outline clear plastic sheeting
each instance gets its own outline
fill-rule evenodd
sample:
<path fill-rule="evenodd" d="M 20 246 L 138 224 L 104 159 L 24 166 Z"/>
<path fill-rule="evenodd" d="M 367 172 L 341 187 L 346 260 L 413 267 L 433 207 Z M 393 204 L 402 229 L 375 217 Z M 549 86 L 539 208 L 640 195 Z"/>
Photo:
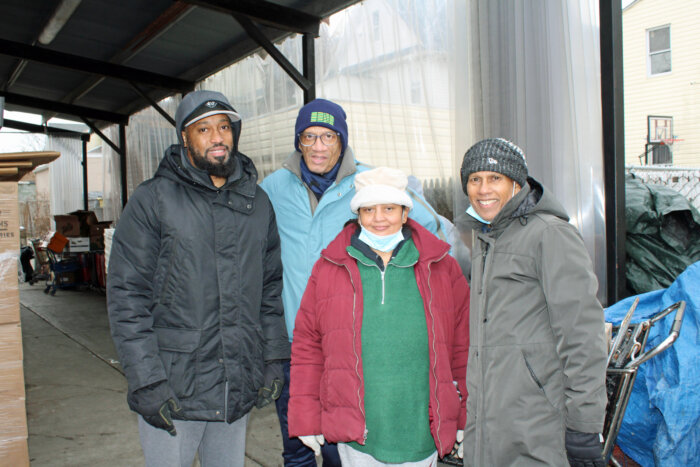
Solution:
<path fill-rule="evenodd" d="M 457 159 L 461 161 L 463 154 L 472 144 L 485 137 L 506 137 L 525 149 L 530 174 L 546 185 L 564 206 L 582 235 L 594 265 L 600 283 L 599 298 L 605 297 L 605 233 L 598 2 L 591 0 L 568 0 L 540 2 L 472 0 L 465 3 L 456 1 L 454 19 L 457 46 L 453 58 L 456 65 L 455 88 L 455 142 Z"/>
<path fill-rule="evenodd" d="M 103 199 L 102 212 L 103 220 L 110 220 L 117 221 L 122 211 L 120 155 L 112 147 L 107 144 L 102 144 L 103 166 Z M 114 125 L 103 129 L 103 132 L 108 139 L 116 144 L 119 144 L 119 127 Z M 142 157 L 132 156 L 134 162 L 138 164 L 142 162 Z"/>
<path fill-rule="evenodd" d="M 63 214 L 84 208 L 83 193 L 83 172 L 82 163 L 83 145 L 81 139 L 72 137 L 48 136 L 44 150 L 49 151 L 56 151 L 60 153 L 60 157 L 51 163 L 50 178 L 50 203 L 52 215 Z"/>
<path fill-rule="evenodd" d="M 447 218 L 466 209 L 458 172 L 465 149 L 484 136 L 502 136 L 513 140 L 525 149 L 532 174 L 548 186 L 563 203 L 583 236 L 594 263 L 604 297 L 605 255 L 598 13 L 596 0 L 524 3 L 520 1 L 390 0 L 367 0 L 339 12 L 321 24 L 320 37 L 315 40 L 316 72 L 316 97 L 337 101 L 348 114 L 349 142 L 359 160 L 367 164 L 395 166 L 420 179 L 430 202 L 437 200 L 456 209 L 438 208 Z M 199 83 L 198 88 L 223 92 L 243 117 L 239 149 L 253 159 L 262 177 L 279 168 L 293 149 L 294 123 L 304 93 L 271 57 L 261 51 Z M 142 181 L 152 176 L 165 148 L 176 141 L 175 129 L 151 108 L 132 116 L 127 132 L 129 194 Z M 297 69 L 302 70 L 301 36 L 294 36 L 276 45 Z M 178 101 L 161 103 L 172 116 Z M 119 219 L 117 211 L 109 218 Z"/>
<path fill-rule="evenodd" d="M 348 115 L 349 142 L 359 161 L 376 166 L 385 165 L 399 168 L 423 181 L 454 176 L 449 111 L 450 99 L 448 76 L 449 62 L 448 49 L 450 34 L 445 27 L 451 2 L 432 0 L 417 2 L 373 0 L 346 9 L 330 17 L 329 21 L 321 25 L 320 38 L 316 40 L 316 96 L 340 103 Z M 200 87 L 224 92 L 244 118 L 240 149 L 254 160 L 262 176 L 278 169 L 294 148 L 294 124 L 297 112 L 303 103 L 303 93 L 270 56 L 257 54 L 205 80 Z M 301 36 L 295 36 L 277 46 L 297 68 L 301 69 Z"/>
<path fill-rule="evenodd" d="M 127 152 L 129 156 L 127 159 L 128 193 L 132 193 L 135 188 L 143 181 L 153 176 L 162 158 L 167 147 L 177 142 L 174 126 L 153 109 L 148 109 L 148 112 L 141 112 L 132 116 L 126 129 L 127 145 Z M 179 96 L 162 100 L 158 105 L 173 117 L 180 102 Z M 114 141 L 119 141 L 117 136 Z M 120 161 L 117 156 L 116 161 Z"/>

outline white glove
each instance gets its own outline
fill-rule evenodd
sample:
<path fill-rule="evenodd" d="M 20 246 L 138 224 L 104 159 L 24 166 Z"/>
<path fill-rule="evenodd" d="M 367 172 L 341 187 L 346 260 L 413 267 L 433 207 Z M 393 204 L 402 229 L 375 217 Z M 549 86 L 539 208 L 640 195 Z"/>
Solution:
<path fill-rule="evenodd" d="M 456 438 L 457 456 L 459 459 L 463 459 L 463 454 L 464 448 L 463 444 L 464 436 L 464 430 L 458 430 L 456 434 Z"/>
<path fill-rule="evenodd" d="M 326 442 L 322 434 L 318 435 L 298 436 L 302 443 L 314 451 L 315 456 L 319 456 L 321 453 L 321 446 Z"/>

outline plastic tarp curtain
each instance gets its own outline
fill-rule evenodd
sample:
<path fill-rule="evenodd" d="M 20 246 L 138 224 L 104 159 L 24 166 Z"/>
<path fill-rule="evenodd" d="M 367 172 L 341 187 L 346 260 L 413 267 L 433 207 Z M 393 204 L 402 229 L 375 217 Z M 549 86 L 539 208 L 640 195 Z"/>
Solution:
<path fill-rule="evenodd" d="M 686 301 L 685 313 L 678 339 L 672 346 L 643 364 L 639 368 L 616 442 L 625 454 L 644 467 L 661 466 L 685 466 L 698 465 L 700 453 L 700 371 L 697 363 L 700 357 L 700 262 L 696 262 L 688 267 L 668 288 L 639 295 L 639 301 L 632 322 L 636 323 L 648 318 L 680 300 Z M 673 312 L 652 326 L 645 350 L 657 346 L 669 333 L 674 317 Z M 636 296 L 632 296 L 617 303 L 605 310 L 606 321 L 619 325 Z"/>
<path fill-rule="evenodd" d="M 349 142 L 359 160 L 367 164 L 395 166 L 420 179 L 427 197 L 446 218 L 464 212 L 465 197 L 459 184 L 459 169 L 465 149 L 484 136 L 508 137 L 525 149 L 531 173 L 557 194 L 581 232 L 593 260 L 604 297 L 605 271 L 602 177 L 602 151 L 597 0 L 559 1 L 366 0 L 334 15 L 321 25 L 320 37 L 315 40 L 316 72 L 316 96 L 337 101 L 348 114 Z M 271 57 L 259 52 L 199 83 L 198 88 L 222 91 L 243 117 L 239 149 L 254 160 L 261 178 L 280 167 L 293 148 L 294 122 L 304 97 L 301 90 Z M 152 176 L 165 148 L 176 140 L 173 127 L 151 108 L 132 117 L 127 130 L 129 194 L 142 181 Z M 301 36 L 294 36 L 276 45 L 297 69 L 301 69 Z M 167 110 L 173 116 L 176 101 Z"/>
<path fill-rule="evenodd" d="M 110 145 L 102 144 L 103 164 L 103 203 L 102 210 L 103 220 L 118 220 L 122 210 L 121 191 L 121 184 L 120 155 Z M 119 130 L 118 126 L 110 126 L 102 131 L 114 144 L 119 144 Z M 133 160 L 140 161 L 136 156 Z M 127 145 L 129 140 L 127 135 Z M 131 142 L 136 143 L 136 141 Z"/>
<path fill-rule="evenodd" d="M 56 151 L 60 153 L 60 157 L 51 163 L 50 176 L 50 209 L 52 215 L 63 214 L 77 210 L 84 209 L 83 198 L 83 174 L 82 163 L 83 145 L 81 139 L 56 136 L 48 136 L 44 150 L 51 151 Z"/>
<path fill-rule="evenodd" d="M 507 0 L 473 0 L 466 3 L 456 2 L 455 21 L 467 27 L 455 27 L 456 39 L 455 60 L 457 64 L 455 119 L 455 147 L 458 161 L 473 143 L 485 137 L 503 137 L 513 141 L 525 150 L 530 174 L 550 189 L 565 208 L 581 233 L 594 265 L 599 282 L 599 299 L 605 298 L 605 236 L 598 1 L 573 0 L 541 1 Z M 465 212 L 463 205 L 456 212 Z"/>

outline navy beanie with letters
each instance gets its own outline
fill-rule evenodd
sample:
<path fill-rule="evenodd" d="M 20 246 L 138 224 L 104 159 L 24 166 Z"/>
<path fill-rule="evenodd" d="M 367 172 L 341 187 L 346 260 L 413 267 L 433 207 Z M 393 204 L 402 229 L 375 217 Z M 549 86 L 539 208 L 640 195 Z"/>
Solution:
<path fill-rule="evenodd" d="M 299 135 L 307 128 L 314 126 L 319 126 L 328 128 L 340 134 L 342 149 L 341 154 L 343 154 L 348 144 L 348 132 L 346 120 L 346 113 L 339 104 L 323 99 L 316 99 L 303 106 L 300 110 L 296 121 L 294 142 L 296 150 L 301 152 L 299 141 Z"/>
<path fill-rule="evenodd" d="M 528 171 L 524 152 L 515 144 L 502 138 L 490 138 L 477 142 L 465 154 L 460 172 L 463 191 L 467 194 L 467 182 L 470 174 L 482 171 L 488 171 L 502 174 L 510 178 L 517 183 L 520 187 L 524 187 L 528 176 Z"/>

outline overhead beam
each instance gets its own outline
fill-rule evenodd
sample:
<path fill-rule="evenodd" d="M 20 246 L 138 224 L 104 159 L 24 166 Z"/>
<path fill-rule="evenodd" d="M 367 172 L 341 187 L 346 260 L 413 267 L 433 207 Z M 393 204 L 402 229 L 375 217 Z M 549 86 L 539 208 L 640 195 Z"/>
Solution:
<path fill-rule="evenodd" d="M 117 124 L 128 123 L 128 115 L 107 111 L 71 104 L 68 104 L 7 92 L 0 90 L 0 95 L 5 97 L 6 104 L 10 104 L 28 107 L 40 110 L 46 110 L 56 112 L 60 114 L 66 114 L 75 116 L 95 119 Z"/>
<path fill-rule="evenodd" d="M 177 0 L 157 18 L 138 34 L 118 52 L 109 59 L 109 62 L 113 64 L 120 64 L 124 63 L 138 54 L 189 14 L 195 8 Z M 73 90 L 62 98 L 60 102 L 73 103 L 88 93 L 102 82 L 106 78 L 99 76 L 92 76 L 84 81 Z M 52 115 L 43 116 L 48 120 Z"/>
<path fill-rule="evenodd" d="M 150 103 L 151 107 L 155 110 L 162 116 L 174 127 L 176 126 L 176 122 L 161 106 L 142 89 L 138 85 L 134 83 L 130 83 L 137 92 L 140 95 L 147 101 Z"/>
<path fill-rule="evenodd" d="M 80 138 L 84 140 L 89 139 L 90 134 L 53 127 L 43 125 L 39 125 L 13 120 L 4 119 L 4 127 L 10 128 L 18 130 L 41 134 L 49 134 L 59 136 Z"/>
<path fill-rule="evenodd" d="M 106 77 L 131 81 L 179 92 L 188 92 L 194 88 L 193 82 L 160 74 L 70 54 L 54 51 L 39 47 L 2 39 L 0 39 L 0 53 L 22 59 L 44 63 L 55 66 L 79 71 L 90 74 L 100 75 Z"/>
<path fill-rule="evenodd" d="M 259 23 L 279 29 L 302 34 L 310 33 L 318 37 L 321 18 L 301 11 L 264 0 L 184 0 L 188 3 L 229 14 L 243 15 L 252 19 Z"/>
<path fill-rule="evenodd" d="M 250 37 L 260 46 L 267 51 L 270 55 L 287 73 L 304 91 L 311 89 L 313 84 L 298 71 L 295 67 L 274 45 L 248 17 L 240 14 L 233 14 L 233 16 L 239 23 Z"/>
<path fill-rule="evenodd" d="M 112 141 L 101 131 L 97 127 L 93 122 L 86 118 L 81 118 L 84 123 L 108 145 L 116 152 L 121 155 L 122 152 L 120 147 L 118 146 Z"/>

